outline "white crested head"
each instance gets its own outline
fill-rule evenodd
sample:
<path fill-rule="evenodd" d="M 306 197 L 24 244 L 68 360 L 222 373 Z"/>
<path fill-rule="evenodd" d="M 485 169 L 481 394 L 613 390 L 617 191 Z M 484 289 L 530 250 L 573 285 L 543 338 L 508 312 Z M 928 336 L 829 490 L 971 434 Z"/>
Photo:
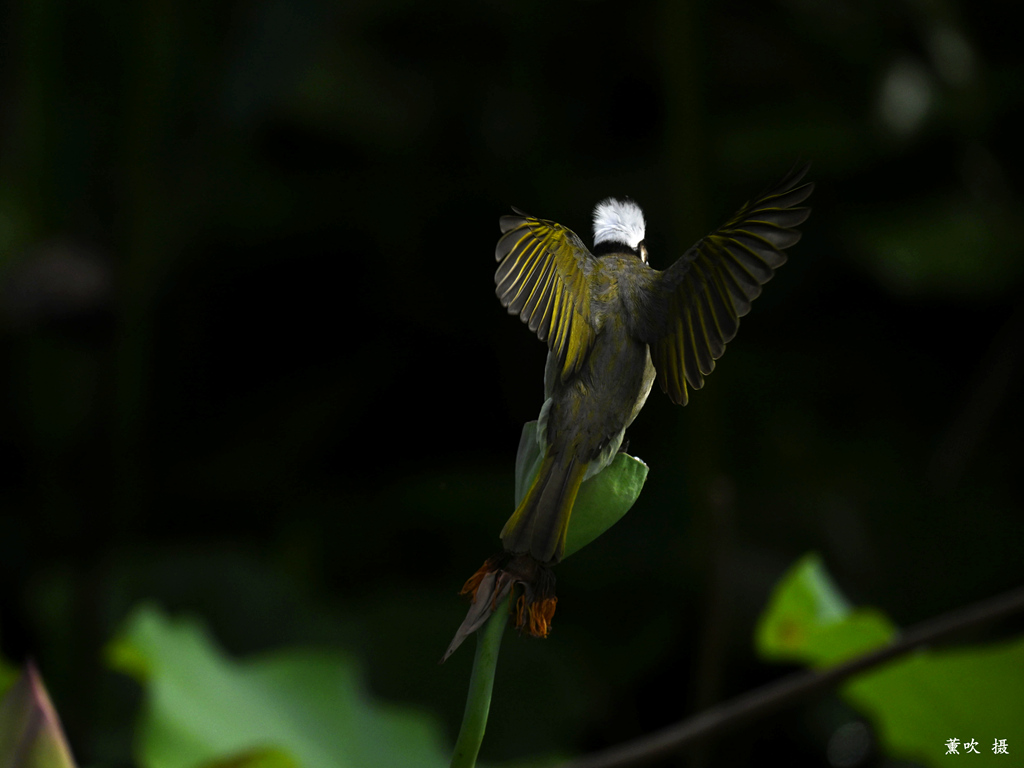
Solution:
<path fill-rule="evenodd" d="M 593 213 L 594 241 L 595 246 L 605 242 L 623 243 L 631 250 L 635 251 L 645 236 L 645 221 L 641 208 L 632 200 L 621 200 L 609 197 L 596 205 Z"/>

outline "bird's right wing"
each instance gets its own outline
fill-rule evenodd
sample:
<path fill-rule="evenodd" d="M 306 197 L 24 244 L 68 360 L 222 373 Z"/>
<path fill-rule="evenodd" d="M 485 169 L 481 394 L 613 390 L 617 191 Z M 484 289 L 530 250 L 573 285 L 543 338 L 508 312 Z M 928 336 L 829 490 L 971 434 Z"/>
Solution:
<path fill-rule="evenodd" d="M 578 237 L 570 230 L 556 223 L 531 217 L 515 209 L 517 215 L 501 217 L 500 223 L 503 234 L 496 245 L 496 260 L 500 262 L 495 275 L 496 293 L 502 305 L 528 325 L 557 357 L 562 382 L 579 369 L 593 344 L 596 330 L 590 307 L 589 277 L 596 267 L 596 260 Z"/>
<path fill-rule="evenodd" d="M 805 165 L 795 169 L 775 187 L 741 208 L 727 223 L 698 242 L 668 269 L 658 274 L 652 285 L 653 299 L 644 335 L 650 349 L 661 387 L 675 403 L 685 405 L 688 400 L 688 388 L 699 389 L 737 331 L 740 318 L 749 312 L 752 300 L 759 296 L 763 285 L 786 260 L 785 249 L 799 241 L 801 233 L 795 228 L 807 219 L 811 209 L 800 206 L 813 191 L 813 183 L 798 185 L 810 166 Z"/>

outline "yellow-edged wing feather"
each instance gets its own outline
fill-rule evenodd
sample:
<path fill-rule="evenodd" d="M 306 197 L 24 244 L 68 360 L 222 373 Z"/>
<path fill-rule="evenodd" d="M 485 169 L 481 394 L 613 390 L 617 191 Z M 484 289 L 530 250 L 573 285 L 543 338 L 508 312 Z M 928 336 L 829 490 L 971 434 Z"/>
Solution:
<path fill-rule="evenodd" d="M 813 191 L 813 183 L 798 185 L 810 166 L 805 165 L 796 169 L 772 189 L 744 206 L 724 225 L 697 243 L 670 268 L 659 274 L 655 283 L 656 307 L 646 334 L 661 387 L 675 403 L 685 405 L 688 400 L 688 388 L 699 389 L 738 330 L 740 318 L 748 313 L 762 286 L 786 260 L 784 249 L 797 243 L 801 235 L 795 228 L 807 219 L 811 209 L 800 206 Z"/>
<path fill-rule="evenodd" d="M 579 370 L 594 341 L 595 330 L 590 308 L 589 277 L 594 271 L 595 259 L 573 232 L 554 222 L 532 218 L 515 209 L 517 215 L 501 217 L 502 236 L 496 245 L 496 259 L 500 263 L 495 274 L 496 294 L 510 314 L 518 315 L 556 355 L 560 365 L 560 376 L 563 381 Z"/>

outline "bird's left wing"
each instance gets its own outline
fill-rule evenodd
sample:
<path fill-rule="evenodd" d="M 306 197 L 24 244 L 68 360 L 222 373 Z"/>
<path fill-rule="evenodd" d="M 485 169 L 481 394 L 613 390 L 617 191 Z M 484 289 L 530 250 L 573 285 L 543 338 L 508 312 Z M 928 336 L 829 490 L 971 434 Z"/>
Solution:
<path fill-rule="evenodd" d="M 531 217 L 515 209 L 516 215 L 502 217 L 500 223 L 503 234 L 496 245 L 496 260 L 500 262 L 495 275 L 496 295 L 511 314 L 517 314 L 557 357 L 562 381 L 580 369 L 595 339 L 595 319 L 591 314 L 589 277 L 594 273 L 596 260 L 578 237 L 570 230 L 556 223 Z"/>
<path fill-rule="evenodd" d="M 795 169 L 775 187 L 741 208 L 727 223 L 697 243 L 670 268 L 657 274 L 652 286 L 653 299 L 642 335 L 649 345 L 661 388 L 678 404 L 685 405 L 688 400 L 688 388 L 699 389 L 737 331 L 740 318 L 749 312 L 752 300 L 760 295 L 761 287 L 786 260 L 785 249 L 799 241 L 801 233 L 795 228 L 807 219 L 811 209 L 800 206 L 813 191 L 813 183 L 798 185 L 810 166 L 805 165 Z"/>

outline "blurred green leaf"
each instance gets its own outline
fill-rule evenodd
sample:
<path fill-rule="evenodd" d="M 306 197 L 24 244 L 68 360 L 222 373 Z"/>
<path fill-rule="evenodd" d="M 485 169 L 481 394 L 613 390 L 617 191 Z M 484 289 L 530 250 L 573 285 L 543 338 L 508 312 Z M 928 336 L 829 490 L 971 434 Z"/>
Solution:
<path fill-rule="evenodd" d="M 259 749 L 232 756 L 226 759 L 214 761 L 206 764 L 202 768 L 300 768 L 300 764 L 289 754 L 277 749 L 270 748 L 268 749 Z"/>
<path fill-rule="evenodd" d="M 958 738 L 965 742 L 974 739 L 980 742 L 981 763 L 1006 765 L 990 750 L 995 739 L 1008 739 L 1020 744 L 1021 725 L 1024 720 L 1024 638 L 1009 643 L 942 651 L 922 651 L 904 661 L 891 664 L 876 672 L 857 678 L 845 686 L 843 694 L 851 704 L 872 717 L 881 743 L 892 754 L 930 765 L 942 764 L 945 750 L 942 746 L 946 739 Z"/>
<path fill-rule="evenodd" d="M 649 469 L 645 463 L 635 457 L 620 452 L 604 470 L 583 482 L 574 505 L 567 535 L 563 559 L 590 543 L 622 518 L 634 504 L 642 489 Z M 517 454 L 515 481 L 515 497 L 517 506 L 525 495 L 540 466 L 541 457 L 537 434 L 537 421 L 531 421 L 524 425 Z"/>
<path fill-rule="evenodd" d="M 406 766 L 428 768 L 447 765 L 440 727 L 423 713 L 373 700 L 365 691 L 357 664 L 338 651 L 288 650 L 238 662 L 226 656 L 200 624 L 194 620 L 169 618 L 152 606 L 142 606 L 130 616 L 120 636 L 107 648 L 110 665 L 136 678 L 146 689 L 147 703 L 136 741 L 136 758 L 143 768 L 195 768 L 201 766 L 260 768 L 325 768 Z"/>
<path fill-rule="evenodd" d="M 832 581 L 818 555 L 812 553 L 802 558 L 787 574 L 776 588 L 756 629 L 756 643 L 759 654 L 765 659 L 806 663 L 816 667 L 830 666 L 883 645 L 891 640 L 896 630 L 886 617 L 873 609 L 856 609 L 851 606 Z"/>
<path fill-rule="evenodd" d="M 945 740 L 977 741 L 979 754 L 971 754 L 972 763 L 1006 765 L 991 751 L 995 740 L 1018 737 L 1024 718 L 1024 641 L 1023 637 L 1008 643 L 937 651 L 925 650 L 856 677 L 842 688 L 843 698 L 873 720 L 880 743 L 892 756 L 931 765 L 941 764 L 946 756 Z M 798 561 L 777 585 L 756 631 L 757 650 L 764 659 L 802 662 L 814 667 L 829 667 L 888 643 L 898 630 L 879 610 L 851 608 L 832 581 L 817 555 L 811 554 Z"/>
<path fill-rule="evenodd" d="M 9 690 L 0 704 L 0 764 L 6 768 L 74 768 L 75 764 L 63 733 L 59 719 L 41 679 L 34 667 L 30 663 L 15 684 Z"/>

